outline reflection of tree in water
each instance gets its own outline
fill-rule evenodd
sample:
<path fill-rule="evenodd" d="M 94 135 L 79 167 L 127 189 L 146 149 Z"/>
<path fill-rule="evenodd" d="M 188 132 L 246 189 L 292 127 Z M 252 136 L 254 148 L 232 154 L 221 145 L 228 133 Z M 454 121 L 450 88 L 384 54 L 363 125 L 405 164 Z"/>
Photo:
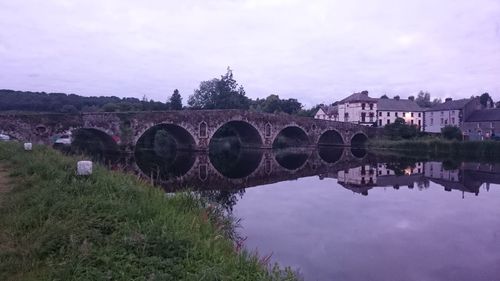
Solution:
<path fill-rule="evenodd" d="M 251 174 L 256 169 L 257 169 L 261 161 L 263 152 L 261 150 L 249 149 L 244 148 L 236 130 L 235 130 L 230 126 L 222 126 L 217 132 L 212 139 L 209 146 L 209 158 L 213 166 L 223 175 L 229 178 L 243 178 Z"/>
<path fill-rule="evenodd" d="M 401 176 L 405 175 L 405 170 L 409 168 L 413 170 L 416 166 L 416 160 L 412 158 L 401 157 L 396 161 L 387 162 L 386 165 L 387 169 L 393 170 L 397 176 Z"/>
<path fill-rule="evenodd" d="M 232 212 L 234 207 L 239 199 L 241 199 L 245 193 L 245 189 L 239 189 L 237 190 L 201 190 L 197 192 L 200 196 L 209 202 L 217 204 L 227 211 Z"/>
<path fill-rule="evenodd" d="M 209 218 L 216 227 L 222 232 L 224 236 L 232 240 L 237 247 L 241 246 L 244 240 L 245 240 L 238 231 L 241 226 L 241 219 L 234 216 L 233 209 L 239 199 L 241 199 L 245 192 L 245 189 L 241 189 L 237 190 L 201 190 L 196 193 L 201 197 Z"/>
<path fill-rule="evenodd" d="M 445 170 L 455 170 L 459 169 L 461 162 L 457 160 L 451 159 L 447 159 L 442 162 L 442 168 Z"/>
<path fill-rule="evenodd" d="M 273 151 L 275 155 L 276 161 L 283 167 L 289 170 L 295 170 L 303 166 L 309 157 L 311 152 L 305 149 L 283 148 L 274 148 Z"/>
<path fill-rule="evenodd" d="M 193 164 L 195 159 L 193 151 L 184 149 L 180 150 L 175 137 L 165 129 L 159 129 L 154 131 L 145 133 L 138 142 L 135 153 L 135 159 L 138 166 L 144 173 L 154 179 L 162 181 L 167 179 L 185 174 L 190 169 Z"/>

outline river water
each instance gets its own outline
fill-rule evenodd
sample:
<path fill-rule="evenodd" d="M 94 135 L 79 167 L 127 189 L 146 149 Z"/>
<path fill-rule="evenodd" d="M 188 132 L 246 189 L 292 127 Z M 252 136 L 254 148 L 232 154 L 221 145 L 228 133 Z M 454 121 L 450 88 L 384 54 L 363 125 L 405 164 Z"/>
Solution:
<path fill-rule="evenodd" d="M 169 192 L 193 189 L 221 206 L 241 221 L 237 232 L 243 237 L 246 248 L 283 266 L 290 266 L 307 280 L 404 280 L 408 281 L 445 280 L 500 280 L 500 164 L 411 158 L 403 155 L 381 155 L 370 151 L 345 148 L 250 150 L 227 147 L 204 152 L 145 149 L 135 153 L 133 165 L 140 174 L 151 177 Z"/>

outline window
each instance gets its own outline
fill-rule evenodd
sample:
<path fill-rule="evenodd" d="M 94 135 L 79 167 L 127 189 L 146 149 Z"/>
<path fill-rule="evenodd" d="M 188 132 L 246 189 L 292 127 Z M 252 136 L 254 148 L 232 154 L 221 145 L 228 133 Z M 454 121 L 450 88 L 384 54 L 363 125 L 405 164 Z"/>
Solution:
<path fill-rule="evenodd" d="M 441 121 L 441 125 L 443 125 L 444 121 L 444 119 L 442 118 L 439 120 Z"/>
<path fill-rule="evenodd" d="M 420 128 L 421 124 L 421 120 L 418 120 L 418 125 Z"/>
<path fill-rule="evenodd" d="M 404 112 L 402 114 L 404 118 L 406 115 L 406 113 Z"/>
<path fill-rule="evenodd" d="M 390 124 L 390 120 L 388 120 L 387 119 L 386 124 Z"/>
<path fill-rule="evenodd" d="M 412 117 L 414 117 L 414 113 L 412 111 L 411 116 Z"/>
<path fill-rule="evenodd" d="M 413 125 L 414 124 L 414 120 L 412 119 L 411 121 L 411 125 Z"/>
<path fill-rule="evenodd" d="M 382 126 L 382 120 L 379 120 L 379 126 Z"/>
<path fill-rule="evenodd" d="M 442 110 L 441 112 L 441 116 L 443 116 L 444 112 Z"/>
<path fill-rule="evenodd" d="M 387 116 L 389 117 L 390 116 L 390 112 L 387 112 Z"/>
<path fill-rule="evenodd" d="M 432 127 L 433 123 L 433 118 L 430 118 L 430 124 Z"/>
<path fill-rule="evenodd" d="M 382 112 L 379 112 L 379 116 L 381 117 L 382 116 Z"/>
<path fill-rule="evenodd" d="M 451 119 L 451 124 L 455 124 L 455 119 L 453 116 Z"/>
<path fill-rule="evenodd" d="M 367 122 L 365 121 L 366 117 L 366 113 L 364 112 L 363 112 L 361 114 L 361 122 Z"/>
<path fill-rule="evenodd" d="M 395 117 L 398 117 L 398 112 L 395 112 Z"/>
<path fill-rule="evenodd" d="M 363 103 L 361 104 L 362 110 L 365 110 L 365 103 Z"/>
<path fill-rule="evenodd" d="M 421 117 L 421 113 L 419 111 L 418 116 L 419 117 Z"/>
<path fill-rule="evenodd" d="M 449 124 L 448 123 L 448 119 L 445 119 L 445 125 Z"/>
<path fill-rule="evenodd" d="M 370 110 L 373 110 L 373 104 L 371 103 L 369 104 Z"/>

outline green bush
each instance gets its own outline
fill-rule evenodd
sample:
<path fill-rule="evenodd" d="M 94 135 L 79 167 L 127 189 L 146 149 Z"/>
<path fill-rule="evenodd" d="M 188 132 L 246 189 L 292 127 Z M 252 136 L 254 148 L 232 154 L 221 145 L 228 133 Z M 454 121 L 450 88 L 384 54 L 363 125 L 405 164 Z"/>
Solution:
<path fill-rule="evenodd" d="M 451 126 L 447 125 L 441 129 L 441 133 L 443 137 L 444 138 L 450 140 L 461 140 L 463 139 L 461 130 L 457 127 L 455 126 Z"/>

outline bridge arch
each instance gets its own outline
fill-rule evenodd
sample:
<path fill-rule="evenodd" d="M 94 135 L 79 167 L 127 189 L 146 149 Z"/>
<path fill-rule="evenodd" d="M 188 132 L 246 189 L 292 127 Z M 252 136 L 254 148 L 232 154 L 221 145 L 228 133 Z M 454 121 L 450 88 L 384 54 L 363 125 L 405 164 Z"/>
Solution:
<path fill-rule="evenodd" d="M 367 141 L 368 141 L 368 136 L 363 132 L 359 131 L 355 133 L 354 133 L 350 141 L 351 147 L 364 147 Z"/>
<path fill-rule="evenodd" d="M 321 146 L 344 146 L 345 142 L 343 137 L 340 132 L 334 129 L 329 129 L 325 131 L 320 135 L 317 145 Z"/>
<path fill-rule="evenodd" d="M 216 143 L 218 139 L 226 137 L 236 137 L 242 147 L 251 148 L 260 148 L 263 143 L 263 138 L 260 131 L 252 123 L 242 120 L 232 120 L 220 124 L 215 130 L 214 129 L 209 141 L 209 145 L 212 145 Z"/>
<path fill-rule="evenodd" d="M 248 176 L 258 169 L 261 164 L 263 154 L 262 151 L 254 150 L 248 148 L 261 148 L 263 144 L 263 139 L 261 133 L 253 124 L 242 120 L 231 120 L 220 125 L 215 131 L 210 139 L 209 146 L 209 161 L 216 171 L 225 177 L 233 179 L 240 179 Z"/>
<path fill-rule="evenodd" d="M 166 180 L 173 176 L 177 177 L 186 174 L 192 167 L 196 159 L 194 152 L 196 145 L 194 137 L 184 128 L 179 125 L 168 123 L 160 123 L 149 128 L 139 137 L 135 146 L 134 155 L 137 167 L 146 175 L 158 180 Z"/>
<path fill-rule="evenodd" d="M 82 127 L 71 130 L 71 143 L 68 148 L 73 152 L 86 154 L 91 157 L 96 158 L 105 162 L 115 162 L 119 159 L 120 153 L 120 148 L 114 138 L 107 133 L 99 129 L 95 128 Z M 58 144 L 53 143 L 54 147 Z"/>
<path fill-rule="evenodd" d="M 274 139 L 272 144 L 273 148 L 286 147 L 297 147 L 306 146 L 310 145 L 310 140 L 308 135 L 305 129 L 297 125 L 288 125 L 281 129 L 276 135 Z"/>

